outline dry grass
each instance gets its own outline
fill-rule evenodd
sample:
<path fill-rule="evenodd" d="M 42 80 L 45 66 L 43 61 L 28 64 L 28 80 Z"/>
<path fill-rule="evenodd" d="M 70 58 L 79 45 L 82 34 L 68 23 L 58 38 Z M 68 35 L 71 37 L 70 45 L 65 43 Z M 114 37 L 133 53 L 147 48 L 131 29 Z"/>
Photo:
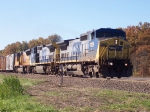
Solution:
<path fill-rule="evenodd" d="M 150 95 L 146 94 L 137 93 L 133 92 L 128 92 L 117 90 L 111 90 L 94 88 L 90 88 L 70 87 L 63 87 L 51 85 L 51 87 L 49 86 L 43 88 L 43 84 L 41 87 L 39 86 L 34 87 L 32 91 L 33 92 L 35 92 L 35 90 L 39 90 L 38 93 L 32 93 L 30 93 L 34 95 L 35 94 L 35 96 L 41 103 L 49 105 L 52 105 L 61 111 L 68 112 L 90 112 L 97 111 L 95 112 L 104 111 L 150 111 Z"/>

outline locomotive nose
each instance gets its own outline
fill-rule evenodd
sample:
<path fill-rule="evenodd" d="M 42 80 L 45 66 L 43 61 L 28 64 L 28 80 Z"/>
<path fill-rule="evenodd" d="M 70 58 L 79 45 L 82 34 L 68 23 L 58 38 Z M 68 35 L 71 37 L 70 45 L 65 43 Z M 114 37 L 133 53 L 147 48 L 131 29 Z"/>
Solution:
<path fill-rule="evenodd" d="M 117 77 L 119 78 L 124 77 L 128 77 L 132 75 L 132 64 L 131 66 L 130 62 L 123 62 L 126 60 L 122 59 L 118 60 L 119 59 L 115 59 L 111 60 L 112 61 L 108 60 L 112 63 L 114 64 L 112 65 L 113 64 L 101 65 L 102 70 L 101 68 L 101 73 L 103 76 L 104 77 L 112 77 L 110 78 Z"/>
<path fill-rule="evenodd" d="M 100 42 L 100 58 L 98 58 L 102 60 L 99 60 L 100 66 L 100 70 L 101 74 L 105 77 L 113 77 L 111 78 L 116 77 L 120 78 L 123 77 L 128 77 L 132 75 L 132 65 L 131 65 L 129 57 L 130 57 L 130 46 L 128 42 L 119 38 L 114 38 L 106 40 Z"/>

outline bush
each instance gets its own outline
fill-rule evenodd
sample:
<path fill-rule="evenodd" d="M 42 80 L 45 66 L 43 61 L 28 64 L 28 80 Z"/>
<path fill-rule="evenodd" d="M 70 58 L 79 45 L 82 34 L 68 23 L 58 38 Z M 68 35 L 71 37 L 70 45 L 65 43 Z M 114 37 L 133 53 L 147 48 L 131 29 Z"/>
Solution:
<path fill-rule="evenodd" d="M 0 86 L 0 97 L 1 99 L 14 97 L 19 95 L 23 95 L 23 89 L 22 85 L 21 85 L 19 80 L 18 77 L 14 76 L 7 76 L 9 77 L 4 77 L 3 80 L 3 82 Z"/>

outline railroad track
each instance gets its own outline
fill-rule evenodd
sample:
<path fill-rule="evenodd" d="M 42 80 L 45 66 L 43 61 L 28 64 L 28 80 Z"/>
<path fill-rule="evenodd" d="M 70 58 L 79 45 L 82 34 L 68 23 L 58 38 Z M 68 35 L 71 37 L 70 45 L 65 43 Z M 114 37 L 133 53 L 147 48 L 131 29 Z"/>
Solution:
<path fill-rule="evenodd" d="M 121 90 L 125 91 L 134 92 L 145 93 L 150 94 L 150 78 L 135 77 L 123 78 L 120 79 L 116 78 L 110 79 L 98 78 L 92 77 L 94 78 L 83 78 L 79 77 L 63 76 L 63 83 L 60 81 L 62 81 L 61 76 L 50 75 L 46 75 L 34 74 L 35 75 L 27 74 L 22 74 L 8 73 L 4 73 L 2 74 L 9 75 L 14 75 L 23 78 L 39 79 L 45 80 L 43 81 L 47 83 L 47 85 L 51 85 L 52 84 L 56 86 L 62 83 L 64 87 L 75 87 L 73 86 L 84 88 L 88 87 L 89 88 L 99 88 L 106 89 L 117 90 Z"/>
<path fill-rule="evenodd" d="M 85 76 L 86 77 L 75 76 L 72 78 L 83 78 L 84 79 L 85 78 L 97 80 L 109 80 L 122 81 L 132 81 L 145 82 L 150 82 L 150 77 L 123 77 L 119 79 L 117 77 L 111 78 L 107 77 L 109 78 L 98 78 L 94 77 L 90 78 L 88 75 L 87 77 Z M 17 74 L 15 73 L 10 73 L 0 72 L 0 74 Z M 53 76 L 56 77 L 54 76 L 58 77 L 62 77 L 58 75 L 47 75 L 49 76 Z M 72 77 L 70 76 L 62 76 L 65 77 Z M 33 74 L 36 75 L 42 75 L 40 74 Z M 27 74 L 21 74 L 24 75 L 29 75 Z M 46 74 L 45 76 L 47 76 Z M 30 73 L 30 75 L 31 75 L 31 74 Z M 44 74 L 43 75 L 44 77 Z"/>

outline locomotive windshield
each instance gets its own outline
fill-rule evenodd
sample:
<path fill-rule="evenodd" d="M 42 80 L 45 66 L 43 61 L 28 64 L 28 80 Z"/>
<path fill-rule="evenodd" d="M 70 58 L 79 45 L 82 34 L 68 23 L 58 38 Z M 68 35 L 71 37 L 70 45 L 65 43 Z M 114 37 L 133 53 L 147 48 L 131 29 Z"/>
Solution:
<path fill-rule="evenodd" d="M 126 35 L 124 31 L 117 29 L 100 29 L 96 31 L 96 38 L 107 38 L 118 37 L 123 39 L 126 40 Z"/>

